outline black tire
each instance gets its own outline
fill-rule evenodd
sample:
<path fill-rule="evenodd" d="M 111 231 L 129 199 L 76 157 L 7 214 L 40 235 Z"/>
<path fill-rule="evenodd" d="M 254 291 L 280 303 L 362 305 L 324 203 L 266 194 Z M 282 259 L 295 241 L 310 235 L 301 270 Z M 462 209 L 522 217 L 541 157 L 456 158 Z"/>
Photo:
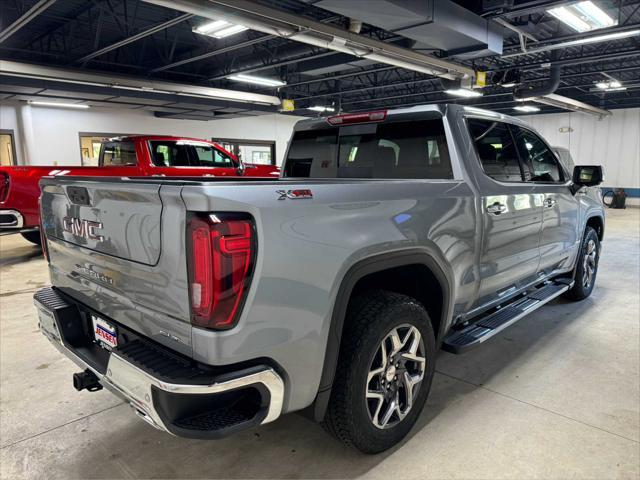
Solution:
<path fill-rule="evenodd" d="M 578 256 L 574 279 L 575 281 L 574 286 L 564 294 L 564 297 L 570 300 L 577 301 L 583 300 L 589 296 L 593 290 L 598 269 L 598 265 L 600 254 L 600 244 L 598 236 L 596 232 L 593 228 L 587 226 L 584 235 Z"/>
<path fill-rule="evenodd" d="M 435 339 L 431 322 L 426 310 L 418 301 L 410 297 L 382 290 L 375 290 L 367 293 L 353 300 L 347 313 L 338 362 L 327 412 L 322 424 L 328 432 L 347 445 L 369 454 L 379 453 L 397 444 L 408 434 L 418 418 L 429 393 L 434 373 L 436 352 Z M 400 418 L 401 409 L 395 413 L 396 424 L 389 423 L 387 429 L 376 427 L 374 418 L 379 419 L 384 401 L 376 399 L 374 405 L 367 395 L 373 382 L 382 382 L 374 386 L 383 394 L 399 399 L 408 397 L 406 387 L 398 386 L 405 377 L 403 372 L 416 373 L 417 365 L 422 365 L 422 380 L 414 385 L 420 387 L 412 396 L 412 404 L 405 412 L 404 418 Z M 386 359 L 380 367 L 386 372 L 378 374 L 371 381 L 367 381 L 373 362 L 381 359 L 385 350 L 381 350 L 383 341 L 393 342 L 388 336 L 393 331 L 398 331 L 400 341 L 403 330 L 407 332 L 403 343 L 409 343 L 410 338 L 409 331 L 420 343 L 420 359 L 424 353 L 425 363 L 413 363 L 400 354 L 395 357 L 398 361 L 398 371 L 394 367 L 396 360 L 389 364 Z M 420 334 L 421 341 L 411 327 L 415 327 Z M 378 411 L 372 416 L 370 409 Z M 393 373 L 398 373 L 394 381 Z M 393 379 L 385 382 L 385 378 Z M 385 375 L 391 373 L 391 378 Z"/>
<path fill-rule="evenodd" d="M 41 239 L 40 232 L 37 230 L 33 231 L 25 232 L 21 232 L 21 235 L 28 241 L 32 243 L 41 247 Z"/>

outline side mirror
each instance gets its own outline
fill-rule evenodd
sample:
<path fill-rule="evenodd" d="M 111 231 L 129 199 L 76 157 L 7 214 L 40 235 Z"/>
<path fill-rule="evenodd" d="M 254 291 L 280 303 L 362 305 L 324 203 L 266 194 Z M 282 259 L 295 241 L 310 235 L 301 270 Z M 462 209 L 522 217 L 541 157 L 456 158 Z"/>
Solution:
<path fill-rule="evenodd" d="M 236 168 L 236 171 L 239 176 L 243 176 L 245 172 L 246 168 L 246 167 L 243 162 L 239 159 L 238 160 L 238 164 Z"/>
<path fill-rule="evenodd" d="M 601 184 L 604 179 L 603 169 L 602 166 L 586 165 L 579 165 L 574 167 L 572 180 L 574 185 L 579 187 L 586 186 L 596 186 Z"/>

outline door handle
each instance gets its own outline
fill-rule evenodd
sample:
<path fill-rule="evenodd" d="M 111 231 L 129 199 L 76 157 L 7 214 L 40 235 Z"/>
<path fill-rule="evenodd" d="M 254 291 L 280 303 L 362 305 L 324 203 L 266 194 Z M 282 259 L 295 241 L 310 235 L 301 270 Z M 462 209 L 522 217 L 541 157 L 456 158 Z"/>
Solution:
<path fill-rule="evenodd" d="M 503 204 L 496 202 L 495 203 L 486 207 L 486 210 L 489 214 L 494 215 L 499 215 L 507 211 L 507 206 Z"/>
<path fill-rule="evenodd" d="M 545 205 L 545 207 L 550 208 L 554 207 L 557 203 L 557 202 L 558 201 L 553 198 L 546 198 L 544 203 Z"/>

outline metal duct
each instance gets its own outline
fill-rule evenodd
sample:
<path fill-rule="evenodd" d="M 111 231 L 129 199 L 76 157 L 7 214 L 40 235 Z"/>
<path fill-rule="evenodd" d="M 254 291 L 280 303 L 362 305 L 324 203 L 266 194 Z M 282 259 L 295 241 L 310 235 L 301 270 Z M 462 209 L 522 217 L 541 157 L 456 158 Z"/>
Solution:
<path fill-rule="evenodd" d="M 275 106 L 279 106 L 281 102 L 278 97 L 242 91 L 198 86 L 146 79 L 141 79 L 117 75 L 106 75 L 102 73 L 89 73 L 89 72 L 56 67 L 49 67 L 10 61 L 0 60 L 0 76 L 29 78 L 84 85 L 115 88 L 117 89 L 162 94 L 172 94 L 187 97 L 192 97 Z"/>
<path fill-rule="evenodd" d="M 550 69 L 550 76 L 548 80 L 545 84 L 536 87 L 530 84 L 524 84 L 516 88 L 513 95 L 515 100 L 525 100 L 534 97 L 540 97 L 554 93 L 560 84 L 561 66 L 553 64 Z"/>
<path fill-rule="evenodd" d="M 549 94 L 542 97 L 533 98 L 532 101 L 539 103 L 564 109 L 597 116 L 601 119 L 612 114 L 609 110 L 599 108 L 571 98 L 555 94 Z"/>
<path fill-rule="evenodd" d="M 345 16 L 356 19 L 414 40 L 421 46 L 446 51 L 450 57 L 463 58 L 472 58 L 503 54 L 503 27 L 490 20 L 485 19 L 450 0 L 367 0 L 365 9 L 362 1 L 322 0 L 313 5 Z"/>
<path fill-rule="evenodd" d="M 377 40 L 300 16 L 280 11 L 255 2 L 244 0 L 211 0 L 207 2 L 192 0 L 144 0 L 145 2 L 193 14 L 215 20 L 224 20 L 247 27 L 251 29 L 331 50 L 418 72 L 450 79 L 471 79 L 474 75 L 473 69 L 451 61 L 445 60 Z"/>

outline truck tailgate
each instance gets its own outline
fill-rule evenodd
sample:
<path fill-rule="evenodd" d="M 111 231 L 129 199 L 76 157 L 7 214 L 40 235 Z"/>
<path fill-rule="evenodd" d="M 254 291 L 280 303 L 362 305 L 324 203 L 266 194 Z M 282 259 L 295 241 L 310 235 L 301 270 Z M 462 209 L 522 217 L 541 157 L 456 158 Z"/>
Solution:
<path fill-rule="evenodd" d="M 45 217 L 48 221 L 44 227 L 48 237 L 52 237 L 108 255 L 149 265 L 157 264 L 161 249 L 160 224 L 162 212 L 162 203 L 159 195 L 160 185 L 135 185 L 135 190 L 131 185 L 112 184 L 101 182 L 77 182 L 77 183 L 56 189 L 48 189 L 42 193 L 42 204 L 45 209 Z M 108 240 L 103 233 L 108 232 Z"/>
<path fill-rule="evenodd" d="M 148 182 L 143 179 L 107 179 L 61 178 L 42 179 L 41 209 L 43 230 L 46 234 L 52 284 L 92 309 L 109 318 L 185 353 L 190 353 L 191 331 L 187 275 L 183 253 L 185 242 L 185 207 L 180 195 L 181 187 Z"/>

